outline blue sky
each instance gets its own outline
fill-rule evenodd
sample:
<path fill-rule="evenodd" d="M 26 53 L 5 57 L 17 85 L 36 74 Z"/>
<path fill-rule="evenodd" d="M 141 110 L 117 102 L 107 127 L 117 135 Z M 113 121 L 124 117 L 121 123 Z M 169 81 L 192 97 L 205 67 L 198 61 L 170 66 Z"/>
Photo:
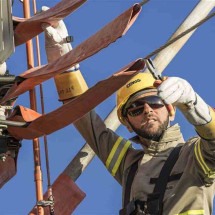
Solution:
<path fill-rule="evenodd" d="M 148 4 L 143 7 L 142 11 L 137 20 L 125 36 L 118 40 L 116 42 L 92 57 L 80 63 L 82 73 L 90 87 L 100 80 L 110 76 L 110 75 L 137 58 L 143 57 L 166 42 L 199 1 L 195 0 L 151 0 Z M 168 76 L 178 76 L 187 79 L 200 96 L 211 106 L 215 107 L 214 84 L 214 79 L 215 21 L 212 19 L 197 30 L 168 66 L 163 73 Z M 95 158 L 75 183 L 86 193 L 86 197 L 74 212 L 75 215 L 116 215 L 121 207 L 121 186 L 112 178 L 98 158 Z M 15 177 L 8 182 L 0 191 L 1 215 L 24 215 L 28 213 L 34 205 L 36 201 L 35 195 L 34 174 L 32 141 L 27 140 L 23 140 L 18 159 L 18 171 Z M 69 33 L 74 36 L 73 48 L 103 27 L 106 24 L 137 2 L 130 0 L 90 0 L 65 19 Z M 78 132 L 70 125 L 48 136 L 49 154 L 50 161 L 51 181 L 53 182 L 63 170 L 84 144 L 85 142 Z M 25 45 L 18 46 L 13 55 L 8 59 L 7 64 L 11 74 L 18 75 L 26 70 L 26 62 Z M 45 108 L 46 112 L 50 112 L 60 106 L 53 80 L 49 80 L 43 84 L 45 101 Z M 115 95 L 113 95 L 97 107 L 96 110 L 101 117 L 105 118 L 115 105 Z M 175 122 L 179 123 L 186 139 L 196 134 L 193 128 L 178 111 Z M 47 186 L 45 165 L 43 140 L 41 138 L 41 150 L 43 179 L 44 183 L 43 187 L 45 192 Z M 57 0 L 37 0 L 38 10 L 43 5 L 51 7 L 60 1 Z M 22 6 L 20 1 L 16 0 L 13 7 L 13 15 L 22 17 Z M 29 107 L 29 94 L 25 93 L 19 97 L 16 103 L 24 106 Z M 42 64 L 47 64 L 44 48 L 44 39 L 42 33 L 40 37 Z M 117 131 L 117 133 L 127 138 L 132 136 L 122 125 Z M 38 112 L 41 112 L 40 108 L 39 93 L 38 94 Z"/>

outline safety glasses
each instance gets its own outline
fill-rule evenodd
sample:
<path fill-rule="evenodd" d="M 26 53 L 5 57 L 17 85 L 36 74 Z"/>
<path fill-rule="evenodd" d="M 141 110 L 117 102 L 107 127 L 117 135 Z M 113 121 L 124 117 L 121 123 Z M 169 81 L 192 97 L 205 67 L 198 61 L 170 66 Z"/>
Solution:
<path fill-rule="evenodd" d="M 131 116 L 131 117 L 135 117 L 143 113 L 144 109 L 144 104 L 147 103 L 151 108 L 155 109 L 160 108 L 164 106 L 164 104 L 160 97 L 158 96 L 149 96 L 136 100 L 138 101 L 133 102 L 129 107 L 124 110 L 125 117 L 127 114 Z"/>

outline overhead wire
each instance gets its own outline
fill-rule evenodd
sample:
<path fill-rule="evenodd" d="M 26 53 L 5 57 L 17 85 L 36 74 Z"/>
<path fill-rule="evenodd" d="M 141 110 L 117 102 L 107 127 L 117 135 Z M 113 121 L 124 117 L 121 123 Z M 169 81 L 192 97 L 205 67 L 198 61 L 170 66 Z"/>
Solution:
<path fill-rule="evenodd" d="M 163 45 L 156 49 L 146 56 L 143 58 L 148 59 L 157 54 L 161 51 L 175 42 L 197 28 L 204 23 L 215 16 L 215 12 L 214 12 L 210 14 L 200 21 L 191 27 L 180 34 L 167 42 Z"/>
<path fill-rule="evenodd" d="M 191 27 L 180 34 L 167 42 L 163 45 L 156 49 L 146 56 L 145 55 L 144 59 L 148 59 L 159 53 L 161 51 L 166 48 L 186 35 L 200 26 L 207 21 L 215 16 L 215 12 L 214 12 L 210 14 Z M 143 1 L 139 2 L 139 5 L 143 6 L 144 5 L 150 1 L 151 0 L 141 0 Z"/>
<path fill-rule="evenodd" d="M 50 215 L 54 215 L 54 199 L 52 189 L 50 173 L 49 157 L 48 146 L 48 142 L 47 137 L 48 136 L 44 135 L 44 145 L 45 151 L 46 169 L 47 178 L 48 196 L 48 201 L 52 202 L 52 204 L 49 204 L 50 214 Z M 39 86 L 40 91 L 40 95 L 41 107 L 42 113 L 44 116 L 45 112 L 44 97 L 43 90 L 43 86 L 41 83 Z M 41 66 L 41 62 L 40 47 L 39 38 L 40 37 L 36 36 L 36 52 L 37 54 L 38 66 Z M 37 14 L 37 9 L 36 0 L 33 0 L 33 6 L 34 14 Z"/>

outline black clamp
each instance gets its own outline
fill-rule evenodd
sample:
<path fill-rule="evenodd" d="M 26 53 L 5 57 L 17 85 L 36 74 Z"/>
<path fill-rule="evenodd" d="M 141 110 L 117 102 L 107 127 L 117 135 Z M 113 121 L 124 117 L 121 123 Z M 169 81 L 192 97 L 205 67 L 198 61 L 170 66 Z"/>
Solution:
<path fill-rule="evenodd" d="M 67 43 L 70 43 L 74 41 L 74 40 L 73 36 L 67 36 L 65 39 L 66 44 Z"/>

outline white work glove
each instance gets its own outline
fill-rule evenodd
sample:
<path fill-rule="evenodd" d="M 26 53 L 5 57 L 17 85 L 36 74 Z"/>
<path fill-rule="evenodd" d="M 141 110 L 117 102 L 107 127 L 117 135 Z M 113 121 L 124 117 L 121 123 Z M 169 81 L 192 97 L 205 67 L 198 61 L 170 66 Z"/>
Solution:
<path fill-rule="evenodd" d="M 57 59 L 72 50 L 72 47 L 69 41 L 68 43 L 67 40 L 69 37 L 68 32 L 63 20 L 60 20 L 56 26 L 52 26 L 46 23 L 43 23 L 41 26 L 44 31 L 45 35 L 45 47 L 46 51 L 47 59 L 49 63 Z M 78 70 L 80 66 L 79 67 L 79 63 L 67 70 L 69 71 Z M 44 6 L 42 7 L 42 11 L 45 11 L 49 9 L 48 7 Z"/>
<path fill-rule="evenodd" d="M 202 125 L 204 125 L 211 121 L 211 119 L 209 107 L 202 99 L 193 89 L 191 85 L 185 80 L 177 77 L 169 77 L 159 86 L 158 87 L 158 94 L 166 104 L 172 104 L 178 108 L 185 116 L 189 122 L 195 126 Z"/>

